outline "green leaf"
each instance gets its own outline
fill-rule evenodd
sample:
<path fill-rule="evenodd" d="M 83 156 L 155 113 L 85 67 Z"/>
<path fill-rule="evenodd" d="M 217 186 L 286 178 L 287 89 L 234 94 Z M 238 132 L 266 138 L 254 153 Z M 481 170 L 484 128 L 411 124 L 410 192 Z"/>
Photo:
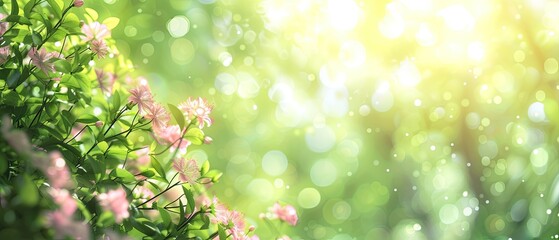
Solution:
<path fill-rule="evenodd" d="M 134 218 L 136 219 L 131 219 L 132 226 L 139 231 L 149 236 L 154 236 L 158 234 L 159 233 L 159 229 L 157 228 L 153 222 L 145 218 Z"/>
<path fill-rule="evenodd" d="M 167 181 L 165 171 L 159 161 L 154 157 L 151 158 L 151 163 L 152 167 L 156 170 L 160 177 L 161 177 Z"/>
<path fill-rule="evenodd" d="M 201 145 L 204 143 L 204 139 L 205 135 L 203 131 L 201 129 L 197 128 L 190 128 L 185 134 L 185 138 L 195 145 Z"/>
<path fill-rule="evenodd" d="M 152 168 L 150 168 L 140 173 L 140 175 L 144 176 L 148 178 L 150 178 L 156 175 L 157 172 Z"/>
<path fill-rule="evenodd" d="M 42 39 L 41 35 L 35 32 L 32 32 L 31 38 L 32 37 L 33 44 L 38 45 L 40 45 L 42 43 Z"/>
<path fill-rule="evenodd" d="M 56 70 L 63 73 L 71 73 L 72 71 L 72 67 L 70 63 L 66 60 L 61 59 L 57 61 L 54 64 Z"/>
<path fill-rule="evenodd" d="M 185 122 L 185 118 L 183 114 L 176 106 L 172 104 L 168 104 L 169 109 L 175 120 L 179 126 L 182 131 L 184 128 Z"/>
<path fill-rule="evenodd" d="M 35 5 L 36 0 L 32 0 L 28 2 L 24 7 L 24 15 L 25 17 L 29 17 L 34 5 Z"/>
<path fill-rule="evenodd" d="M 62 7 L 54 0 L 47 0 L 47 1 L 51 7 L 58 18 L 60 18 L 62 15 Z"/>
<path fill-rule="evenodd" d="M 75 121 L 78 122 L 88 124 L 94 123 L 100 120 L 95 116 L 90 114 L 83 114 Z"/>
<path fill-rule="evenodd" d="M 189 213 L 191 213 L 193 212 L 195 207 L 195 203 L 192 191 L 191 191 L 184 186 L 182 186 L 183 192 L 185 196 L 187 199 L 187 205 L 189 209 Z"/>
<path fill-rule="evenodd" d="M 16 22 L 25 25 L 32 25 L 32 24 L 28 18 L 22 16 L 14 15 L 10 15 L 4 19 L 4 21 L 9 22 Z"/>
<path fill-rule="evenodd" d="M 113 29 L 119 24 L 120 20 L 119 18 L 113 17 L 108 17 L 110 18 L 106 18 L 102 23 L 102 24 L 106 25 L 109 30 L 111 30 Z"/>
<path fill-rule="evenodd" d="M 136 181 L 136 180 L 133 174 L 124 169 L 119 168 L 115 168 L 111 174 L 112 176 L 120 178 L 125 183 L 131 183 Z"/>
<path fill-rule="evenodd" d="M 12 89 L 16 88 L 19 84 L 19 80 L 21 75 L 21 72 L 17 69 L 15 69 L 11 71 L 6 80 L 6 82 L 9 88 Z"/>
<path fill-rule="evenodd" d="M 21 98 L 19 94 L 15 91 L 9 91 L 9 92 L 2 94 L 2 96 L 4 103 L 5 104 L 9 106 L 17 106 L 21 104 Z"/>
<path fill-rule="evenodd" d="M 107 142 L 103 141 L 101 143 L 100 141 L 97 145 L 97 146 L 102 152 L 106 152 L 108 148 L 109 147 Z"/>
<path fill-rule="evenodd" d="M 10 15 L 18 15 L 19 11 L 19 7 L 17 1 L 18 0 L 11 0 L 11 10 Z"/>
<path fill-rule="evenodd" d="M 180 199 L 179 197 L 179 223 L 183 224 L 181 223 L 186 220 L 185 217 L 186 219 L 186 214 L 184 209 L 184 205 Z"/>
<path fill-rule="evenodd" d="M 205 161 L 202 166 L 200 172 L 203 177 L 209 170 L 210 168 L 210 163 L 209 161 Z"/>
<path fill-rule="evenodd" d="M 102 227 L 107 227 L 113 224 L 114 224 L 114 217 L 112 213 L 107 211 L 104 211 L 98 218 L 96 224 L 97 226 Z"/>
<path fill-rule="evenodd" d="M 226 235 L 224 228 L 220 225 L 222 224 L 218 224 L 218 231 L 219 239 L 226 239 L 227 237 L 227 233 Z"/>
<path fill-rule="evenodd" d="M 111 97 L 112 102 L 111 100 L 111 102 L 113 106 L 114 109 L 116 110 L 120 109 L 120 105 L 121 101 L 120 95 L 118 91 L 114 91 L 113 95 Z"/>
<path fill-rule="evenodd" d="M 19 178 L 18 176 L 17 185 L 18 190 L 19 188 L 19 193 L 17 197 L 17 198 L 22 205 L 31 206 L 32 206 L 36 205 L 39 199 L 39 194 L 38 190 L 36 186 L 30 177 L 26 174 L 22 175 L 21 174 Z"/>
<path fill-rule="evenodd" d="M 91 19 L 93 21 L 97 21 L 98 17 L 98 13 L 93 9 L 89 8 L 85 8 L 85 10 L 87 14 Z"/>
<path fill-rule="evenodd" d="M 165 226 L 165 228 L 168 228 L 172 223 L 171 217 L 167 210 L 166 210 L 163 208 L 159 207 L 158 210 L 160 214 L 161 219 L 163 223 L 163 226 Z"/>

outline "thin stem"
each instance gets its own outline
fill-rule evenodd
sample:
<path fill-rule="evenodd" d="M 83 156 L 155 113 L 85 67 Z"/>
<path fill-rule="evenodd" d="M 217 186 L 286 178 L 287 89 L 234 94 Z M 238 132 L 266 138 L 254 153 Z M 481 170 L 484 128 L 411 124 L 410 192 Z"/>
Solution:
<path fill-rule="evenodd" d="M 47 42 L 49 38 L 53 36 L 54 34 L 58 29 L 61 25 L 67 13 L 73 6 L 73 1 L 63 12 L 61 17 L 58 21 L 53 28 L 53 31 L 48 34 L 47 35 L 42 43 L 37 46 L 37 49 L 40 49 L 43 45 L 43 44 Z"/>
<path fill-rule="evenodd" d="M 209 240 L 213 239 L 218 236 L 219 232 L 217 231 L 215 232 L 211 235 L 209 236 L 207 240 Z"/>
<path fill-rule="evenodd" d="M 126 110 L 127 109 L 126 106 L 123 106 L 112 121 L 108 128 L 107 129 L 104 133 L 103 135 L 105 135 L 109 132 L 112 127 L 120 117 Z"/>
<path fill-rule="evenodd" d="M 179 185 L 180 183 L 181 182 L 176 182 L 176 183 L 169 187 L 164 190 L 153 197 L 149 199 L 138 205 L 136 206 L 138 207 L 142 206 L 153 200 L 166 192 L 172 188 Z"/>
<path fill-rule="evenodd" d="M 71 142 L 73 140 L 78 136 L 86 129 L 88 125 L 85 125 L 81 130 L 70 139 L 68 141 L 64 141 L 67 143 Z"/>

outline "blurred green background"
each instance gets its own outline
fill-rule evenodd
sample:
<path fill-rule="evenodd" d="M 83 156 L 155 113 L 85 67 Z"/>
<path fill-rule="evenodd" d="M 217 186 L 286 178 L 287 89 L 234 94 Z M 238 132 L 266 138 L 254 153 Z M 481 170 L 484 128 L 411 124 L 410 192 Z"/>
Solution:
<path fill-rule="evenodd" d="M 203 96 L 216 105 L 213 114 L 216 124 L 206 131 L 215 140 L 213 144 L 188 153 L 199 160 L 209 159 L 214 167 L 225 172 L 222 181 L 210 190 L 231 207 L 242 211 L 258 227 L 256 232 L 263 240 L 276 237 L 271 228 L 255 220 L 276 201 L 295 205 L 299 212 L 300 222 L 295 228 L 281 228 L 294 239 L 503 239 L 558 238 L 559 166 L 558 162 L 559 71 L 559 2 L 550 0 L 472 1 L 400 0 L 389 1 L 319 0 L 284 1 L 280 0 L 102 0 L 86 2 L 86 7 L 98 10 L 101 20 L 112 15 L 121 19 L 113 34 L 120 53 L 132 59 L 138 73 L 147 77 L 159 101 L 177 104 L 190 96 Z"/>

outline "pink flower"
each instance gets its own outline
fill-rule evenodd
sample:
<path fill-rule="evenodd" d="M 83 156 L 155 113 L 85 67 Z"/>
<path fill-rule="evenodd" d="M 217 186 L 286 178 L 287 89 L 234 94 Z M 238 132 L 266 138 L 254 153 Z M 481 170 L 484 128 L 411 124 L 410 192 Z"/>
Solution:
<path fill-rule="evenodd" d="M 286 222 L 291 225 L 295 226 L 298 220 L 298 217 L 296 211 L 294 207 L 290 205 L 287 205 L 283 207 L 279 204 L 275 203 L 273 207 L 271 209 L 273 216 L 278 218 L 281 220 Z"/>
<path fill-rule="evenodd" d="M 209 105 L 206 100 L 199 97 L 196 99 L 188 98 L 186 102 L 179 104 L 178 108 L 183 111 L 187 119 L 191 119 L 196 118 L 199 124 L 199 128 L 203 128 L 205 123 L 207 127 L 212 125 L 213 120 L 209 116 L 214 106 Z"/>
<path fill-rule="evenodd" d="M 149 147 L 145 147 L 135 151 L 135 152 L 137 156 L 137 160 L 136 161 L 139 166 L 147 166 L 151 161 L 149 154 L 150 150 Z"/>
<path fill-rule="evenodd" d="M 50 60 L 55 57 L 55 53 L 49 53 L 43 48 L 38 51 L 35 47 L 34 47 L 29 50 L 28 55 L 32 62 L 36 67 L 40 69 L 46 74 L 50 72 L 54 72 L 54 65 Z"/>
<path fill-rule="evenodd" d="M 191 144 L 191 142 L 185 139 L 181 139 L 183 135 L 183 132 L 178 125 L 170 125 L 172 126 L 167 126 L 163 128 L 154 128 L 155 134 L 160 138 L 166 142 L 170 144 L 172 144 L 172 151 L 174 151 L 174 149 L 179 148 L 182 152 L 186 152 L 186 148 Z"/>
<path fill-rule="evenodd" d="M 107 26 L 98 22 L 93 22 L 89 24 L 84 24 L 82 27 L 82 32 L 86 35 L 80 37 L 85 41 L 90 41 L 95 39 L 98 40 L 102 40 L 106 38 L 111 36 L 111 33 Z"/>
<path fill-rule="evenodd" d="M 165 108 L 159 104 L 155 103 L 148 107 L 148 108 L 146 112 L 145 118 L 152 121 L 153 128 L 157 128 L 161 129 L 166 127 L 168 122 L 170 119 L 169 114 Z"/>
<path fill-rule="evenodd" d="M 79 9 L 79 7 L 83 6 L 84 2 L 83 0 L 75 0 L 73 5 L 75 6 L 73 7 L 78 7 Z"/>
<path fill-rule="evenodd" d="M 100 206 L 102 206 L 105 211 L 111 211 L 114 215 L 117 223 L 121 223 L 123 219 L 127 218 L 130 216 L 128 211 L 129 203 L 126 197 L 126 192 L 121 188 L 115 190 L 111 190 L 106 193 L 102 193 L 97 196 Z"/>
<path fill-rule="evenodd" d="M 199 169 L 195 160 L 191 159 L 187 161 L 183 158 L 177 158 L 173 163 L 173 167 L 179 174 L 179 179 L 183 182 L 187 182 L 191 184 L 195 184 L 196 180 L 200 179 L 200 174 Z"/>
<path fill-rule="evenodd" d="M 0 13 L 0 35 L 4 35 L 7 30 L 8 30 L 9 26 L 8 22 L 7 22 L 4 20 L 7 16 L 4 14 Z"/>
<path fill-rule="evenodd" d="M 204 139 L 204 144 L 210 144 L 214 141 L 213 140 L 211 137 L 207 136 L 205 136 Z"/>
<path fill-rule="evenodd" d="M 116 81 L 117 77 L 115 73 L 107 72 L 102 69 L 95 69 L 95 73 L 97 77 L 98 82 L 101 89 L 105 94 L 110 95 L 112 94 L 113 86 Z"/>
<path fill-rule="evenodd" d="M 10 46 L 0 47 L 0 65 L 5 63 L 10 57 L 11 53 Z M 0 25 L 1 27 L 1 23 Z"/>
<path fill-rule="evenodd" d="M 243 216 L 240 212 L 232 210 L 227 209 L 224 205 L 220 204 L 216 204 L 215 209 L 215 217 L 213 220 L 214 223 L 218 223 L 223 225 L 227 227 L 227 232 L 231 235 L 233 240 L 245 240 L 246 236 L 244 232 L 245 223 Z"/>
<path fill-rule="evenodd" d="M 2 122 L 1 131 L 3 136 L 11 147 L 19 154 L 26 154 L 30 153 L 32 149 L 31 144 L 27 136 L 24 131 L 18 130 L 11 130 L 12 126 L 12 119 L 7 115 L 2 116 Z"/>
<path fill-rule="evenodd" d="M 49 154 L 50 162 L 49 166 L 47 168 L 45 173 L 49 181 L 50 185 L 54 188 L 62 188 L 67 187 L 71 185 L 71 176 L 69 171 L 66 165 L 66 161 L 62 157 L 61 153 L 56 151 Z"/>
<path fill-rule="evenodd" d="M 148 188 L 144 186 L 139 186 L 134 189 L 133 194 L 134 198 L 140 203 L 142 203 L 154 197 L 154 193 Z M 152 203 L 148 203 L 146 207 L 150 207 Z"/>
<path fill-rule="evenodd" d="M 104 58 L 109 51 L 109 47 L 105 44 L 107 43 L 102 39 L 99 40 L 95 39 L 93 40 L 92 40 L 90 45 L 91 51 L 97 55 L 100 59 Z"/>
<path fill-rule="evenodd" d="M 151 93 L 151 91 L 147 85 L 142 85 L 130 90 L 130 94 L 129 101 L 133 103 L 138 105 L 139 112 L 143 115 L 148 108 L 153 104 L 153 97 Z"/>
<path fill-rule="evenodd" d="M 77 205 L 76 201 L 66 189 L 49 189 L 49 193 L 52 197 L 54 201 L 59 207 L 57 210 L 49 212 L 47 214 L 48 225 L 54 228 L 56 232 L 56 238 L 61 239 L 66 236 L 70 236 L 76 239 L 89 239 L 87 226 L 82 223 L 76 222 L 71 218 L 77 209 Z"/>
<path fill-rule="evenodd" d="M 53 199 L 56 204 L 60 207 L 59 211 L 69 218 L 72 216 L 77 208 L 77 205 L 75 200 L 66 189 L 58 189 L 50 188 L 49 192 Z"/>
<path fill-rule="evenodd" d="M 84 240 L 89 238 L 89 231 L 87 225 L 83 223 L 77 222 L 73 220 L 60 211 L 54 211 L 46 213 L 47 220 L 50 227 L 54 228 L 55 232 L 55 239 L 64 239 L 69 236 L 73 239 Z"/>

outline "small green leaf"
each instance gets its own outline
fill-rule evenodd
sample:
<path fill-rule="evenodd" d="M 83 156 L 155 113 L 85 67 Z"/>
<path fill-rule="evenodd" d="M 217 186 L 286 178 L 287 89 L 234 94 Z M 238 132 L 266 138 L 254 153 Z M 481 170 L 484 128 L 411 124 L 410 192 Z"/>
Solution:
<path fill-rule="evenodd" d="M 90 114 L 83 114 L 75 121 L 78 122 L 88 124 L 94 123 L 100 120 L 95 116 Z"/>
<path fill-rule="evenodd" d="M 120 109 L 120 105 L 121 101 L 120 95 L 118 91 L 115 91 L 111 97 L 111 102 L 113 106 L 114 109 L 116 110 Z"/>
<path fill-rule="evenodd" d="M 87 14 L 91 19 L 93 21 L 97 21 L 98 17 L 98 13 L 93 9 L 89 8 L 85 8 L 85 10 Z"/>
<path fill-rule="evenodd" d="M 18 0 L 11 0 L 11 10 L 10 15 L 18 15 L 19 11 L 19 7 L 17 1 Z"/>
<path fill-rule="evenodd" d="M 120 20 L 119 18 L 113 17 L 108 17 L 110 18 L 106 18 L 102 23 L 107 26 L 108 29 L 111 30 L 113 29 L 119 24 Z"/>
<path fill-rule="evenodd" d="M 154 157 L 151 158 L 151 163 L 152 167 L 156 170 L 160 177 L 161 177 L 166 180 L 166 175 L 164 170 L 162 166 L 158 160 Z"/>
<path fill-rule="evenodd" d="M 2 94 L 2 96 L 4 103 L 5 104 L 9 106 L 17 106 L 21 104 L 21 98 L 19 94 L 15 91 L 9 91 L 9 92 Z"/>
<path fill-rule="evenodd" d="M 100 141 L 97 145 L 97 146 L 102 152 L 106 152 L 106 151 L 108 148 L 109 147 L 107 142 L 103 141 L 101 143 Z"/>
<path fill-rule="evenodd" d="M 195 145 L 199 145 L 203 144 L 205 135 L 203 131 L 201 129 L 197 128 L 190 128 L 185 134 L 185 138 Z"/>
<path fill-rule="evenodd" d="M 184 205 L 180 199 L 179 197 L 179 223 L 181 223 L 185 220 L 186 216 L 185 210 L 184 209 Z"/>
<path fill-rule="evenodd" d="M 182 131 L 184 128 L 185 122 L 185 118 L 183 114 L 176 106 L 172 104 L 168 104 L 169 109 L 175 120 L 179 126 Z"/>
<path fill-rule="evenodd" d="M 17 197 L 21 204 L 28 206 L 32 206 L 36 205 L 39 199 L 39 193 L 37 187 L 29 176 L 25 174 L 26 175 L 21 175 L 18 179 L 17 184 L 19 191 L 19 193 Z"/>
<path fill-rule="evenodd" d="M 210 163 L 209 161 L 205 161 L 202 166 L 200 172 L 203 177 L 209 170 L 210 168 Z"/>
<path fill-rule="evenodd" d="M 31 34 L 32 40 L 34 45 L 40 45 L 42 43 L 42 39 L 41 35 L 35 32 L 32 32 L 32 36 Z"/>
<path fill-rule="evenodd" d="M 19 85 L 19 81 L 21 74 L 21 72 L 17 69 L 15 69 L 11 71 L 7 78 L 6 82 L 9 88 L 13 89 L 17 87 Z"/>
<path fill-rule="evenodd" d="M 122 179 L 123 182 L 128 183 L 135 182 L 136 180 L 133 174 L 124 169 L 119 168 L 115 168 L 117 169 L 114 169 L 111 175 L 112 175 L 121 179 Z"/>
<path fill-rule="evenodd" d="M 159 207 L 158 210 L 160 214 L 161 219 L 165 228 L 168 228 L 172 223 L 171 217 L 167 210 L 166 210 L 163 208 Z"/>
<path fill-rule="evenodd" d="M 32 0 L 28 2 L 24 7 L 24 15 L 25 17 L 29 17 L 32 10 L 35 4 L 36 0 Z"/>
<path fill-rule="evenodd" d="M 68 73 L 72 72 L 72 67 L 70 63 L 66 60 L 61 59 L 61 60 L 56 61 L 54 64 L 56 70 L 63 73 Z"/>
<path fill-rule="evenodd" d="M 62 15 L 62 7 L 55 1 L 57 0 L 47 0 L 47 1 L 51 7 L 58 18 L 60 18 Z"/>
<path fill-rule="evenodd" d="M 11 15 L 7 17 L 2 21 L 11 22 L 16 22 L 25 25 L 32 25 L 32 24 L 28 18 L 21 16 L 15 15 Z"/>
<path fill-rule="evenodd" d="M 153 222 L 145 218 L 134 218 L 136 219 L 131 219 L 132 226 L 139 231 L 149 236 L 154 236 L 158 234 L 159 233 L 159 229 L 157 228 Z"/>
<path fill-rule="evenodd" d="M 182 186 L 183 192 L 185 196 L 187 199 L 187 205 L 189 209 L 189 213 L 192 213 L 194 211 L 195 205 L 194 199 L 192 191 L 191 191 L 184 186 Z"/>
<path fill-rule="evenodd" d="M 152 168 L 150 168 L 140 173 L 140 175 L 150 178 L 156 175 L 157 172 Z"/>
<path fill-rule="evenodd" d="M 218 224 L 218 231 L 219 239 L 226 239 L 227 237 L 227 233 L 226 235 L 224 228 L 220 225 L 222 224 Z"/>

